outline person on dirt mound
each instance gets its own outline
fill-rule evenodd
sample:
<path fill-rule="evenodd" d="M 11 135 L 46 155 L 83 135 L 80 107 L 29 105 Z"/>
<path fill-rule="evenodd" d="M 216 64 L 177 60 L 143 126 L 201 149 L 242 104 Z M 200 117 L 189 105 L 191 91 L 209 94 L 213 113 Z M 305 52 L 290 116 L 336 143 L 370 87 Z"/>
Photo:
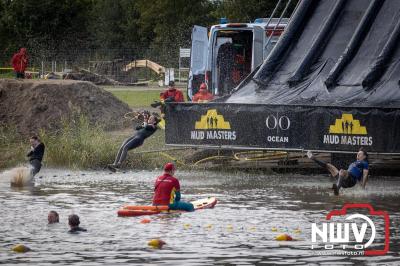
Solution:
<path fill-rule="evenodd" d="M 14 54 L 11 60 L 11 63 L 13 67 L 14 71 L 16 75 L 16 78 L 19 78 L 24 79 L 25 77 L 25 71 L 28 65 L 28 56 L 26 50 L 26 48 L 21 48 L 20 51 Z"/>
<path fill-rule="evenodd" d="M 136 133 L 132 136 L 125 140 L 120 147 L 115 159 L 114 163 L 107 166 L 110 171 L 116 172 L 116 171 L 126 159 L 128 151 L 136 148 L 142 145 L 147 138 L 151 136 L 155 133 L 157 129 L 157 124 L 161 121 L 155 114 L 151 115 L 146 111 L 143 115 L 143 123 L 136 127 Z"/>
<path fill-rule="evenodd" d="M 154 103 L 150 105 L 154 108 L 160 106 L 161 113 L 164 114 L 165 112 L 165 103 L 178 102 L 184 102 L 184 98 L 183 94 L 181 90 L 175 88 L 175 83 L 174 81 L 170 81 L 167 89 L 160 93 L 160 101 L 158 102 L 154 102 Z"/>
<path fill-rule="evenodd" d="M 322 167 L 328 170 L 333 177 L 338 178 L 337 183 L 334 183 L 332 187 L 335 195 L 339 195 L 339 188 L 349 188 L 355 186 L 359 181 L 364 189 L 365 189 L 368 178 L 368 169 L 369 165 L 368 160 L 368 154 L 365 150 L 361 148 L 357 154 L 355 161 L 349 165 L 348 170 L 338 169 L 334 166 L 332 164 L 323 162 L 315 158 L 311 151 L 307 151 L 307 157 L 315 162 Z"/>
<path fill-rule="evenodd" d="M 163 206 L 168 205 L 170 210 L 175 210 L 194 211 L 194 207 L 192 203 L 181 201 L 180 184 L 177 178 L 174 177 L 176 169 L 174 163 L 168 163 L 164 165 L 164 173 L 156 179 L 154 190 L 153 203 L 154 206 Z"/>

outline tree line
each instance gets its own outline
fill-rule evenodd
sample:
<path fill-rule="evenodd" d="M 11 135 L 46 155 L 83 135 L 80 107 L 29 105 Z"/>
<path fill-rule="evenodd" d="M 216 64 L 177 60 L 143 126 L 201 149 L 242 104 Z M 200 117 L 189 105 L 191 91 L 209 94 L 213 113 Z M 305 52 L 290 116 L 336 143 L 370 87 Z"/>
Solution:
<path fill-rule="evenodd" d="M 172 57 L 177 58 L 178 47 L 190 47 L 191 30 L 194 24 L 209 27 L 214 24 L 218 24 L 221 17 L 225 17 L 234 22 L 250 22 L 259 17 L 269 17 L 278 0 L 39 0 L 0 0 L 0 54 L 2 58 L 8 58 L 21 47 L 26 47 L 31 55 L 37 56 L 45 51 L 49 57 L 64 53 L 79 56 L 79 51 L 88 50 L 103 51 L 110 58 L 117 58 L 121 56 L 127 51 L 134 53 L 136 58 L 147 55 L 150 50 L 153 57 L 157 57 L 161 63 L 166 62 Z"/>

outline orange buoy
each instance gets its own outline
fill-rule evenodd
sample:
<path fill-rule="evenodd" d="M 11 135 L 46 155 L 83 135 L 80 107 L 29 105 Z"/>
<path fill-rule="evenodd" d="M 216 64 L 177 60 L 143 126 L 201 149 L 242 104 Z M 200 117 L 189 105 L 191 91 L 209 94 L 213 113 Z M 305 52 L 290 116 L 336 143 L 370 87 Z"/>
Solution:
<path fill-rule="evenodd" d="M 149 223 L 152 221 L 149 219 L 145 218 L 141 220 L 140 223 L 145 224 Z"/>

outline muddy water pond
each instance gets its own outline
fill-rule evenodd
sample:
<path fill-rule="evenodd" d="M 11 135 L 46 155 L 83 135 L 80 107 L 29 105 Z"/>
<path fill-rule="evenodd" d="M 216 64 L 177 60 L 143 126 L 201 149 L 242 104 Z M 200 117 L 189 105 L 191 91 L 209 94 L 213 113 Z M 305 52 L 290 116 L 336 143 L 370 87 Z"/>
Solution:
<path fill-rule="evenodd" d="M 400 223 L 400 177 L 371 177 L 366 192 L 358 187 L 346 191 L 339 197 L 335 197 L 329 188 L 332 182 L 327 176 L 273 175 L 234 173 L 196 172 L 177 172 L 181 185 L 183 200 L 191 200 L 211 196 L 218 197 L 218 203 L 214 209 L 201 210 L 191 213 L 148 216 L 151 222 L 145 224 L 139 223 L 144 217 L 117 217 L 117 211 L 122 205 L 129 204 L 143 205 L 151 202 L 154 180 L 160 171 L 130 171 L 117 173 L 44 169 L 36 180 L 35 188 L 12 189 L 7 180 L 0 180 L 0 264 L 43 265 L 136 265 L 148 264 L 183 265 L 251 265 L 255 264 L 320 265 L 342 264 L 351 265 L 377 264 L 400 265 L 399 227 Z M 374 257 L 325 254 L 311 248 L 311 224 L 326 222 L 325 217 L 331 210 L 340 209 L 346 203 L 370 203 L 375 209 L 384 210 L 390 215 L 390 247 L 387 255 Z M 81 225 L 89 232 L 77 234 L 68 234 L 67 216 L 72 213 L 80 215 Z M 56 210 L 60 216 L 60 224 L 47 225 L 47 215 L 50 210 Z M 153 249 L 147 246 L 149 239 L 159 238 L 168 243 L 161 249 Z M 27 253 L 13 253 L 11 247 L 20 242 L 28 246 L 33 250 Z M 377 223 L 376 240 L 383 243 L 384 227 Z M 285 232 L 297 241 L 276 241 L 275 237 Z M 376 249 L 384 247 L 378 243 Z"/>

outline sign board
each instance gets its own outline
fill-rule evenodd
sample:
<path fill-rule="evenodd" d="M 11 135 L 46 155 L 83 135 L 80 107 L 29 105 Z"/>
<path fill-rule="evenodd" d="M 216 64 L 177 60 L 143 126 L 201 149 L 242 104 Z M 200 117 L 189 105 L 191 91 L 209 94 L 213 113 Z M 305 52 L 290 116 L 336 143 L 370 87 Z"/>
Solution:
<path fill-rule="evenodd" d="M 394 141 L 400 139 L 400 126 L 393 121 L 399 121 L 400 109 L 357 108 L 335 107 L 295 106 L 262 105 L 250 104 L 223 104 L 219 103 L 197 104 L 186 104 L 168 105 L 166 116 L 167 123 L 166 130 L 166 144 L 174 145 L 220 147 L 246 149 L 306 150 L 349 152 L 357 151 L 362 146 L 369 151 L 383 153 L 400 153 L 400 141 Z"/>
<path fill-rule="evenodd" d="M 174 74 L 174 68 L 166 68 L 165 71 L 165 81 L 164 79 L 165 85 L 168 85 L 169 83 L 169 81 L 175 81 Z"/>
<path fill-rule="evenodd" d="M 190 58 L 191 49 L 189 48 L 180 48 L 180 57 L 183 58 Z"/>

